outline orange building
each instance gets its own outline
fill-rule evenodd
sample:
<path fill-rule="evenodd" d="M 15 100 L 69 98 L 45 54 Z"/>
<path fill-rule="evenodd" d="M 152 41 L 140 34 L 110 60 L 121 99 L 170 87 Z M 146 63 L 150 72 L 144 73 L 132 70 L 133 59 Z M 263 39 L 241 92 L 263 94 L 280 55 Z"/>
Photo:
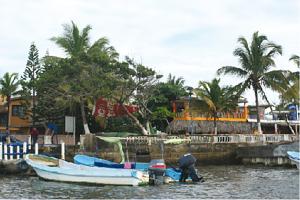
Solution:
<path fill-rule="evenodd" d="M 24 134 L 28 133 L 31 124 L 31 120 L 30 116 L 26 113 L 26 110 L 24 105 L 25 101 L 18 97 L 11 99 L 10 107 L 9 112 L 9 123 L 10 133 Z M 0 97 L 0 132 L 4 132 L 6 131 L 7 117 L 7 111 L 8 113 L 6 97 L 4 98 Z"/>
<path fill-rule="evenodd" d="M 174 101 L 172 105 L 173 111 L 175 114 L 174 120 L 184 120 L 205 121 L 214 121 L 213 117 L 209 116 L 208 116 L 202 112 L 204 111 L 199 110 L 199 105 L 202 102 L 195 98 L 185 98 L 178 100 Z M 233 112 L 226 112 L 218 113 L 218 117 L 217 120 L 220 121 L 242 122 L 246 122 L 248 117 L 248 110 L 247 103 L 246 101 L 242 101 L 243 105 L 236 108 L 237 109 Z"/>

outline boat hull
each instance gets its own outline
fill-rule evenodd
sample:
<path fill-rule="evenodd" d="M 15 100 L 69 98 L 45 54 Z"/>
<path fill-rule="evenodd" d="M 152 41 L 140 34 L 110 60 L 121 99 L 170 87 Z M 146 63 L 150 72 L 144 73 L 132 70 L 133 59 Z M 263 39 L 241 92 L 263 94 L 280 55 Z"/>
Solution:
<path fill-rule="evenodd" d="M 299 164 L 300 166 L 299 160 L 295 160 L 291 158 L 290 159 L 292 164 L 296 165 L 297 167 L 298 170 L 299 168 Z"/>
<path fill-rule="evenodd" d="M 291 160 L 291 164 L 296 165 L 299 170 L 300 160 L 300 156 L 299 152 L 293 151 L 288 151 L 287 153 L 290 160 Z"/>
<path fill-rule="evenodd" d="M 121 164 L 113 162 L 99 158 L 83 155 L 76 155 L 74 158 L 74 163 L 81 165 L 88 166 L 93 166 L 101 168 L 103 167 L 112 168 L 122 168 L 118 165 L 122 165 Z M 166 183 L 179 182 L 181 174 L 181 172 L 180 170 L 176 170 L 172 168 L 167 168 L 165 172 L 164 183 Z M 140 170 L 147 171 L 149 167 L 149 163 L 143 163 L 135 162 L 134 165 L 136 169 Z M 190 177 L 187 179 L 187 183 L 188 182 L 192 181 Z"/>
<path fill-rule="evenodd" d="M 137 179 L 133 177 L 106 177 L 100 176 L 102 177 L 88 176 L 81 176 L 71 175 L 60 173 L 56 173 L 50 172 L 36 168 L 33 168 L 36 172 L 39 177 L 46 180 L 57 181 L 61 182 L 82 183 L 89 184 L 110 185 L 126 185 L 133 186 L 142 185 L 142 182 Z"/>
<path fill-rule="evenodd" d="M 113 185 L 129 185 L 134 186 L 147 184 L 149 180 L 149 175 L 140 171 L 128 169 L 118 169 L 102 168 L 85 166 L 79 165 L 61 160 L 56 159 L 43 156 L 27 155 L 25 159 L 28 164 L 32 167 L 40 178 L 48 180 L 64 182 L 86 183 L 90 184 Z"/>

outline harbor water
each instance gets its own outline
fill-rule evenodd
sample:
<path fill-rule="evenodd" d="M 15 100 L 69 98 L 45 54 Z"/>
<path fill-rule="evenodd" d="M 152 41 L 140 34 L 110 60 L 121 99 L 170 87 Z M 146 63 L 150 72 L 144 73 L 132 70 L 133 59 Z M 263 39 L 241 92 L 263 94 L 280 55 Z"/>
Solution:
<path fill-rule="evenodd" d="M 226 166 L 202 166 L 197 168 L 206 181 L 198 184 L 182 184 L 178 183 L 174 184 L 155 186 L 140 186 L 136 187 L 122 186 L 105 186 L 85 185 L 45 181 L 33 176 L 0 176 L 0 199 L 6 198 L 13 199 L 25 198 L 42 199 L 56 198 L 61 199 L 67 198 L 78 199 L 82 198 L 87 199 L 91 198 L 96 199 L 142 199 L 146 198 L 153 199 L 187 199 L 191 198 L 198 199 L 204 198 L 223 199 L 276 199 L 299 199 L 299 170 L 295 168 L 257 166 L 230 165 Z"/>

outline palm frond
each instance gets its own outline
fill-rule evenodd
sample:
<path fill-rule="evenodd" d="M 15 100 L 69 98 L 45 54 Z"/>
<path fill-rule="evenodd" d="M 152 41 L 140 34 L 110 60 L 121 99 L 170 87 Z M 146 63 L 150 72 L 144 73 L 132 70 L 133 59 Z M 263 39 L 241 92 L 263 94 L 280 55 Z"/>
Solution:
<path fill-rule="evenodd" d="M 300 57 L 297 55 L 292 55 L 289 60 L 294 62 L 298 68 L 299 66 L 300 68 Z"/>
<path fill-rule="evenodd" d="M 284 71 L 280 70 L 274 70 L 266 73 L 265 74 L 261 81 L 262 81 L 262 84 L 267 87 L 279 92 L 282 92 L 286 90 L 289 84 L 289 82 L 285 76 L 284 75 Z"/>
<path fill-rule="evenodd" d="M 238 76 L 245 77 L 247 76 L 248 72 L 243 69 L 237 67 L 231 66 L 225 66 L 221 67 L 221 68 L 217 70 L 217 74 L 219 75 L 224 74 L 229 74 Z"/>

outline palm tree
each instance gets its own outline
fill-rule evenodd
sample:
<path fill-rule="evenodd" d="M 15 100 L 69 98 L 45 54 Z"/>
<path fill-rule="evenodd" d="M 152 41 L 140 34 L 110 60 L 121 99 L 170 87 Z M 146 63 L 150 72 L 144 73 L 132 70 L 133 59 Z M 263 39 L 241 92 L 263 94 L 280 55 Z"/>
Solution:
<path fill-rule="evenodd" d="M 77 69 L 79 81 L 77 81 L 79 84 L 84 81 L 89 79 L 89 73 L 94 66 L 89 63 L 96 60 L 97 62 L 105 60 L 105 61 L 115 59 L 118 57 L 118 54 L 112 46 L 108 46 L 109 42 L 107 38 L 101 38 L 91 45 L 90 44 L 89 31 L 90 33 L 91 27 L 89 25 L 85 27 L 80 31 L 76 24 L 72 21 L 71 25 L 67 24 L 63 25 L 64 31 L 62 36 L 50 38 L 53 41 L 67 53 L 69 59 L 74 63 L 76 63 L 72 65 Z M 85 110 L 85 105 L 88 97 L 85 95 L 81 95 L 77 93 L 74 99 L 80 103 L 81 113 L 83 122 L 83 126 L 86 134 L 90 132 L 87 121 Z M 71 88 L 67 86 L 70 83 L 66 82 L 66 85 L 62 85 L 63 90 Z"/>
<path fill-rule="evenodd" d="M 300 57 L 297 55 L 292 55 L 290 59 L 288 60 L 293 61 L 294 61 L 294 62 L 298 68 L 299 66 L 300 68 Z"/>
<path fill-rule="evenodd" d="M 203 105 L 201 110 L 205 112 L 211 116 L 214 120 L 214 134 L 217 134 L 217 123 L 218 113 L 227 111 L 231 111 L 235 109 L 236 109 L 237 104 L 239 96 L 239 94 L 234 87 L 222 87 L 219 85 L 220 81 L 220 79 L 214 79 L 210 82 L 203 81 L 199 81 L 199 86 L 195 90 L 196 95 L 202 100 L 204 104 Z"/>
<path fill-rule="evenodd" d="M 67 24 L 63 24 L 64 32 L 63 36 L 56 37 L 52 37 L 51 40 L 53 41 L 59 46 L 64 49 L 65 52 L 71 57 L 77 57 L 81 55 L 85 52 L 86 52 L 89 47 L 89 31 L 91 30 L 91 26 L 86 26 L 80 33 L 80 31 L 76 24 L 72 21 L 72 25 Z"/>
<path fill-rule="evenodd" d="M 10 118 L 9 120 L 10 112 L 10 108 L 11 96 L 12 96 L 18 93 L 19 80 L 18 79 L 18 74 L 16 73 L 8 74 L 10 73 L 5 73 L 3 77 L 3 78 L 0 79 L 0 93 L 1 95 L 6 97 L 7 103 L 7 110 L 8 110 L 7 114 L 7 118 L 6 127 L 9 132 L 9 124 Z"/>
<path fill-rule="evenodd" d="M 239 77 L 246 79 L 238 85 L 241 85 L 241 90 L 244 91 L 248 88 L 252 88 L 254 92 L 255 96 L 255 100 L 257 113 L 257 121 L 258 133 L 262 134 L 261 128 L 260 117 L 258 111 L 259 110 L 258 93 L 261 93 L 263 98 L 269 103 L 266 95 L 263 89 L 263 86 L 279 91 L 283 91 L 286 84 L 285 78 L 283 75 L 283 71 L 277 70 L 270 71 L 271 67 L 275 66 L 275 62 L 272 58 L 277 54 L 282 54 L 282 48 L 281 46 L 269 41 L 267 37 L 263 35 L 259 35 L 257 31 L 252 35 L 252 40 L 250 46 L 245 38 L 243 37 L 238 38 L 238 42 L 242 45 L 234 50 L 233 54 L 238 57 L 241 67 L 227 66 L 222 67 L 217 71 L 218 75 L 223 74 L 228 74 L 235 75 Z"/>
<path fill-rule="evenodd" d="M 167 83 L 173 85 L 180 86 L 184 87 L 183 86 L 185 82 L 186 81 L 182 78 L 184 77 L 175 78 L 177 77 L 173 76 L 172 75 L 170 72 L 167 79 Z"/>
<path fill-rule="evenodd" d="M 286 71 L 285 74 L 287 81 L 288 79 L 288 84 L 286 90 L 285 89 L 282 93 L 282 100 L 284 100 L 288 102 L 293 102 L 297 104 L 299 103 L 299 71 L 292 72 L 288 71 Z M 300 61 L 299 56 L 295 55 L 293 55 L 289 60 L 294 62 L 299 69 L 300 66 Z"/>

